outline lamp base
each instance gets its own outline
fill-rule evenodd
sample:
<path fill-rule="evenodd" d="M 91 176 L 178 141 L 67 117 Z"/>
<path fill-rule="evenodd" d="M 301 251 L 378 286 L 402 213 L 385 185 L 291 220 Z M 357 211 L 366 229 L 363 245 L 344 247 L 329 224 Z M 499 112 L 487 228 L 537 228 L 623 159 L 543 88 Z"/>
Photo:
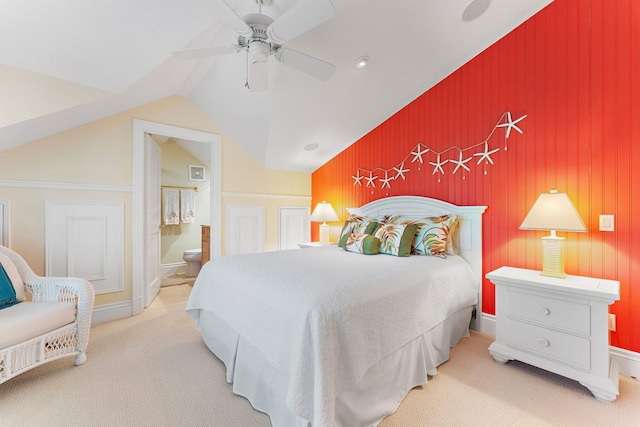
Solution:
<path fill-rule="evenodd" d="M 568 277 L 564 270 L 564 252 L 565 254 L 564 238 L 552 235 L 550 236 L 546 236 L 542 238 L 543 250 L 543 267 L 541 275 L 550 277 L 563 278 Z"/>
<path fill-rule="evenodd" d="M 319 226 L 319 238 L 320 243 L 324 245 L 329 244 L 330 240 L 330 227 L 328 224 L 324 223 Z"/>

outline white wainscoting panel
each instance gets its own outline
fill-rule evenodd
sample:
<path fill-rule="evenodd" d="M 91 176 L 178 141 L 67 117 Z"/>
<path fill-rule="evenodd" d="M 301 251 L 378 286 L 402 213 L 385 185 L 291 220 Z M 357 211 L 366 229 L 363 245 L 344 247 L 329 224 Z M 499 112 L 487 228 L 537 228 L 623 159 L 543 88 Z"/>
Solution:
<path fill-rule="evenodd" d="M 8 247 L 9 245 L 9 232 L 10 228 L 9 221 L 9 200 L 0 200 L 0 245 Z"/>
<path fill-rule="evenodd" d="M 225 253 L 228 255 L 235 254 L 264 252 L 265 228 L 265 206 L 243 205 L 228 205 L 226 209 L 226 227 L 225 232 L 226 238 Z"/>
<path fill-rule="evenodd" d="M 82 277 L 92 283 L 96 294 L 122 291 L 124 287 L 123 275 L 124 243 L 124 203 L 58 202 L 46 201 L 46 258 L 45 267 L 47 276 Z"/>
<path fill-rule="evenodd" d="M 308 207 L 279 207 L 279 250 L 292 249 L 299 249 L 298 243 L 306 242 L 310 241 L 310 224 L 309 219 L 310 213 Z"/>

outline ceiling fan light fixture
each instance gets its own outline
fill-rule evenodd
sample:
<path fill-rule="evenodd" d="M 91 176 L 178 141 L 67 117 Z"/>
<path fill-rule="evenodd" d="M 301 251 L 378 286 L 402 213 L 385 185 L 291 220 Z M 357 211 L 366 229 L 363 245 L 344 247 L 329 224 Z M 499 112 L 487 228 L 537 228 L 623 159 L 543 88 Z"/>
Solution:
<path fill-rule="evenodd" d="M 361 56 L 355 61 L 354 66 L 355 68 L 359 70 L 363 69 L 368 65 L 369 61 L 369 57 L 367 56 Z"/>
<path fill-rule="evenodd" d="M 271 52 L 270 45 L 266 42 L 260 39 L 256 39 L 251 41 L 248 47 L 251 60 L 251 62 L 266 62 Z"/>

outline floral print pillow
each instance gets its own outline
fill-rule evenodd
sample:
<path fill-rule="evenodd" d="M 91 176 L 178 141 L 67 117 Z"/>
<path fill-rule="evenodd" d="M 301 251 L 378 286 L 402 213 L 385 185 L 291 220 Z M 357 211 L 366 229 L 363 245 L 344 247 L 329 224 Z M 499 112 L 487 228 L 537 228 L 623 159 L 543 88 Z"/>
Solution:
<path fill-rule="evenodd" d="M 411 253 L 411 248 L 417 228 L 415 224 L 397 224 L 389 223 L 380 226 L 375 233 L 375 237 L 380 238 L 380 253 L 388 254 L 401 257 L 408 257 Z"/>
<path fill-rule="evenodd" d="M 445 258 L 447 253 L 453 254 L 452 249 L 447 250 L 447 243 L 452 234 L 453 230 L 457 225 L 457 215 L 442 215 L 442 216 L 425 218 L 414 221 L 419 226 L 415 238 L 413 252 L 418 255 L 430 255 Z"/>
<path fill-rule="evenodd" d="M 377 238 L 369 234 L 359 234 L 353 233 L 348 236 L 346 240 L 344 249 L 350 252 L 353 252 L 370 255 L 378 254 L 380 246 L 380 240 Z"/>
<path fill-rule="evenodd" d="M 339 246 L 345 249 L 346 236 L 347 237 L 352 234 L 373 234 L 378 225 L 376 221 L 371 218 L 366 217 L 362 216 L 352 215 L 346 220 L 341 233 L 339 241 Z"/>

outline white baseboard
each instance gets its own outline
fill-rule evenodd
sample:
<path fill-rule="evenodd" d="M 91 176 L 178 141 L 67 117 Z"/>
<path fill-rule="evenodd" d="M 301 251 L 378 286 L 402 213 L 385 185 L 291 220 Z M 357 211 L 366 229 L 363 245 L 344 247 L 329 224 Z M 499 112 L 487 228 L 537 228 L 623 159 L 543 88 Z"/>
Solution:
<path fill-rule="evenodd" d="M 495 315 L 487 314 L 482 312 L 481 317 L 482 321 L 481 326 L 481 332 L 496 336 L 495 335 Z"/>
<path fill-rule="evenodd" d="M 616 360 L 620 368 L 620 372 L 622 375 L 636 379 L 640 379 L 640 353 L 634 352 L 616 347 L 610 346 L 609 351 L 610 355 Z M 482 313 L 481 317 L 482 321 L 481 326 L 481 332 L 492 335 L 495 335 L 495 315 Z"/>
<path fill-rule="evenodd" d="M 109 321 L 132 317 L 132 305 L 131 301 L 123 301 L 123 302 L 101 305 L 94 308 L 92 314 L 92 325 Z"/>
<path fill-rule="evenodd" d="M 640 379 L 640 353 L 634 352 L 616 347 L 610 346 L 609 351 L 611 356 L 617 361 L 620 368 L 620 373 L 626 376 L 636 379 Z"/>
<path fill-rule="evenodd" d="M 184 274 L 186 271 L 186 262 L 180 262 L 176 263 L 161 264 L 160 269 L 161 277 L 163 277 L 172 274 Z"/>

